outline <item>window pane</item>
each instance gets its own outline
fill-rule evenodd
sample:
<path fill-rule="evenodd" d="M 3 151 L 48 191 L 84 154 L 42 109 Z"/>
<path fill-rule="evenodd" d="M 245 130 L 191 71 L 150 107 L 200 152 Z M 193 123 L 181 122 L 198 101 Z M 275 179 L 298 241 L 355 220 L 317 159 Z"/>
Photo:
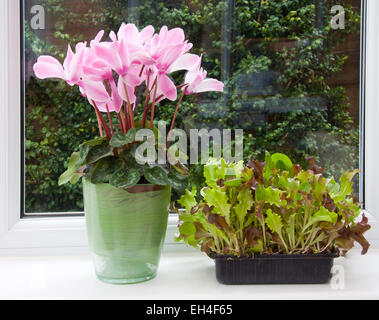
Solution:
<path fill-rule="evenodd" d="M 141 28 L 151 24 L 158 30 L 164 25 L 183 28 L 187 38 L 193 45 L 192 53 L 203 54 L 203 64 L 210 77 L 222 80 L 225 84 L 224 94 L 204 94 L 185 98 L 175 126 L 181 128 L 227 128 L 244 130 L 244 159 L 253 155 L 262 161 L 265 151 L 286 153 L 296 162 L 306 167 L 306 157 L 313 156 L 319 165 L 325 167 L 325 173 L 338 178 L 342 172 L 359 167 L 360 36 L 361 0 L 337 1 L 315 0 L 261 1 L 177 0 L 173 1 L 123 0 L 24 0 L 24 50 L 25 164 L 25 213 L 72 212 L 83 210 L 81 184 L 57 186 L 58 177 L 66 169 L 68 156 L 77 149 L 80 143 L 97 135 L 97 120 L 92 108 L 78 90 L 59 80 L 38 80 L 32 68 L 39 54 L 53 55 L 62 63 L 67 51 L 67 42 L 74 48 L 76 42 L 92 40 L 100 29 L 104 29 L 107 38 L 111 30 L 117 31 L 122 22 L 134 22 Z M 177 103 L 164 100 L 158 105 L 156 118 L 170 121 Z M 201 166 L 192 165 L 192 183 L 201 184 Z M 355 183 L 357 196 L 359 180 L 356 176 Z"/>

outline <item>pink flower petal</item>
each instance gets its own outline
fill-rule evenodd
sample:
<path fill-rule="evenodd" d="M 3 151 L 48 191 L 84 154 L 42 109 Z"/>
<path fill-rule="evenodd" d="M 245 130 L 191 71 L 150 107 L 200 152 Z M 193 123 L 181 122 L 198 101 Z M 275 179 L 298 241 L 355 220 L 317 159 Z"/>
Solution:
<path fill-rule="evenodd" d="M 141 30 L 140 35 L 142 42 L 145 42 L 151 39 L 154 33 L 154 27 L 150 25 Z"/>
<path fill-rule="evenodd" d="M 222 92 L 223 90 L 224 85 L 222 82 L 215 79 L 207 78 L 208 79 L 204 79 L 200 84 L 195 87 L 193 91 L 197 93 L 211 91 L 217 91 Z"/>
<path fill-rule="evenodd" d="M 81 86 L 89 100 L 93 100 L 97 102 L 109 102 L 110 98 L 107 92 L 106 91 L 104 86 L 102 82 L 94 81 L 81 81 L 79 85 Z"/>
<path fill-rule="evenodd" d="M 95 38 L 90 42 L 90 47 L 92 47 L 96 44 L 99 43 L 102 38 L 104 34 L 104 30 L 100 30 L 102 31 L 99 31 Z"/>
<path fill-rule="evenodd" d="M 38 62 L 34 64 L 33 68 L 36 75 L 39 79 L 54 78 L 65 79 L 64 75 L 64 71 L 62 66 L 57 59 L 54 58 L 49 56 L 40 56 L 37 61 Z"/>
<path fill-rule="evenodd" d="M 185 83 L 189 84 L 188 85 L 188 86 L 182 89 L 185 90 L 186 94 L 188 94 L 193 93 L 197 86 L 202 83 L 203 79 L 204 79 L 201 74 L 202 73 L 196 72 L 188 72 L 185 78 Z"/>
<path fill-rule="evenodd" d="M 109 35 L 110 39 L 115 42 L 116 40 L 117 42 L 117 37 L 114 31 L 111 31 Z"/>
<path fill-rule="evenodd" d="M 167 75 L 163 74 L 164 75 L 159 76 L 158 81 L 158 87 L 159 89 L 165 96 L 168 99 L 172 101 L 176 100 L 177 96 L 177 90 L 175 85 L 173 82 Z"/>
<path fill-rule="evenodd" d="M 70 62 L 68 69 L 65 68 L 66 76 L 67 80 L 73 83 L 78 83 L 80 79 L 82 70 L 81 68 L 85 55 L 87 47 L 77 44 L 76 48 L 78 48 L 76 52 L 73 56 Z"/>
<path fill-rule="evenodd" d="M 139 42 L 139 32 L 135 24 L 128 23 L 128 24 L 123 23 L 120 28 L 118 32 L 117 36 L 119 40 L 124 39 L 125 41 L 132 42 Z"/>
<path fill-rule="evenodd" d="M 180 70 L 190 70 L 194 68 L 199 60 L 201 60 L 201 58 L 195 54 L 191 54 L 187 53 L 179 57 L 178 59 L 174 61 L 168 70 L 169 73 L 174 72 Z"/>
<path fill-rule="evenodd" d="M 112 111 L 116 111 L 118 114 L 120 110 L 123 102 L 118 92 L 118 90 L 114 80 L 112 76 L 110 79 L 112 94 L 112 99 L 111 103 Z"/>
<path fill-rule="evenodd" d="M 122 67 L 122 73 L 126 72 L 128 67 L 130 63 L 130 55 L 126 40 L 122 39 L 121 38 L 118 49 L 118 57 L 121 63 Z"/>
<path fill-rule="evenodd" d="M 100 43 L 95 45 L 94 48 L 96 53 L 98 57 L 108 63 L 108 65 L 118 73 L 122 73 L 122 64 L 118 55 L 118 46 L 117 42 L 112 42 L 114 43 Z"/>
<path fill-rule="evenodd" d="M 175 28 L 168 31 L 164 34 L 162 45 L 172 45 L 176 44 L 181 43 L 185 40 L 184 32 L 183 29 L 179 28 Z"/>
<path fill-rule="evenodd" d="M 158 61 L 156 66 L 160 69 L 161 68 L 165 68 L 169 69 L 169 68 L 173 62 L 179 58 L 183 53 L 183 50 L 184 44 L 182 43 L 174 45 L 172 45 L 167 47 L 161 51 L 161 56 Z"/>
<path fill-rule="evenodd" d="M 70 68 L 71 60 L 72 62 L 73 53 L 71 48 L 69 44 L 68 47 L 66 57 L 63 64 L 64 69 L 67 70 Z"/>
<path fill-rule="evenodd" d="M 119 96 L 125 101 L 127 101 L 127 99 L 125 91 L 125 86 L 126 86 L 129 99 L 130 103 L 135 103 L 136 99 L 136 97 L 134 93 L 134 87 L 130 86 L 127 84 L 123 82 L 122 77 L 119 77 L 117 87 Z"/>
<path fill-rule="evenodd" d="M 129 86 L 130 86 L 134 87 L 139 85 L 143 82 L 143 78 L 140 78 L 139 76 L 140 70 L 142 66 L 140 65 L 134 65 L 130 67 L 127 73 L 123 76 L 122 77 L 123 81 Z"/>

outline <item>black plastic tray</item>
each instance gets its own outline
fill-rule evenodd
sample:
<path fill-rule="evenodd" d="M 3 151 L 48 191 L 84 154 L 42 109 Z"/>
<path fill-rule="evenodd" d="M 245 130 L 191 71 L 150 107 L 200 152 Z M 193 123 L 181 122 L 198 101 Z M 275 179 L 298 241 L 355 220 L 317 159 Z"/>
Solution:
<path fill-rule="evenodd" d="M 216 277 L 219 282 L 225 284 L 310 284 L 325 283 L 329 281 L 331 277 L 331 269 L 333 265 L 333 259 L 339 256 L 337 252 L 327 254 L 323 253 L 317 254 L 282 254 L 264 255 L 244 256 L 238 257 L 231 255 L 218 255 L 210 252 L 209 256 L 215 260 L 216 268 Z"/>

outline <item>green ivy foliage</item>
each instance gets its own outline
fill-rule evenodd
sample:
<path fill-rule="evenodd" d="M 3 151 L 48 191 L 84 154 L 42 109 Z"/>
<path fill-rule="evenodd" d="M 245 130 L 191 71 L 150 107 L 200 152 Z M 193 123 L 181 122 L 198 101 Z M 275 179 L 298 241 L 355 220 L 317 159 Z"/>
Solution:
<path fill-rule="evenodd" d="M 346 55 L 336 53 L 335 48 L 351 34 L 359 32 L 360 15 L 358 8 L 353 8 L 342 1 L 334 1 L 332 5 L 340 3 L 345 7 L 345 30 L 331 30 L 330 23 L 330 1 L 297 0 L 277 1 L 238 0 L 232 1 L 206 0 L 139 0 L 137 6 L 133 6 L 134 1 L 118 0 L 84 0 L 80 1 L 44 0 L 42 5 L 46 8 L 47 14 L 54 23 L 54 35 L 48 42 L 43 41 L 25 25 L 26 60 L 34 62 L 39 54 L 49 54 L 63 60 L 68 42 L 72 45 L 79 41 L 90 40 L 83 30 L 92 30 L 89 37 L 94 37 L 98 29 L 117 30 L 123 21 L 136 23 L 141 27 L 151 24 L 157 29 L 164 25 L 183 28 L 187 37 L 194 45 L 192 52 L 203 55 L 203 64 L 210 77 L 218 78 L 225 82 L 225 93 L 221 95 L 213 93 L 186 98 L 177 117 L 176 126 L 188 130 L 192 128 L 240 128 L 244 130 L 244 156 L 247 160 L 251 155 L 260 160 L 264 159 L 265 151 L 287 153 L 294 161 L 306 166 L 304 159 L 312 154 L 328 175 L 340 176 L 344 171 L 359 167 L 359 132 L 349 112 L 350 105 L 345 89 L 341 87 L 331 87 L 328 82 L 332 75 L 341 70 L 347 59 Z M 25 152 L 26 212 L 69 211 L 82 210 L 81 184 L 58 186 L 58 177 L 67 167 L 69 155 L 84 141 L 92 139 L 97 135 L 95 114 L 88 103 L 77 90 L 54 80 L 41 81 L 32 77 L 26 81 Z M 170 121 L 175 108 L 175 102 L 166 102 L 158 105 L 156 119 Z M 200 188 L 203 182 L 201 165 L 190 167 L 191 184 Z M 179 75 L 175 80 L 181 80 Z"/>

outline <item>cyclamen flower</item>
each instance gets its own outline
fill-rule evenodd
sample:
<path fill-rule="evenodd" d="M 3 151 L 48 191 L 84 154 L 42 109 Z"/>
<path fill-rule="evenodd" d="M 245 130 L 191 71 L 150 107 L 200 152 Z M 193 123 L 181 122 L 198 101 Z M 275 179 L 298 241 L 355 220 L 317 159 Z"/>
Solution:
<path fill-rule="evenodd" d="M 177 99 L 177 89 L 175 84 L 168 76 L 170 73 L 181 70 L 188 70 L 193 67 L 193 66 L 196 61 L 196 55 L 186 53 L 192 48 L 192 43 L 188 43 L 185 39 L 183 30 L 179 28 L 175 28 L 170 30 L 165 26 L 163 26 L 158 34 L 155 34 L 150 41 L 146 43 L 146 49 L 147 51 L 155 62 L 154 66 L 149 68 L 145 72 L 145 76 L 150 73 L 150 86 L 152 86 L 155 80 L 157 81 L 157 92 L 156 96 L 162 96 L 167 98 L 172 101 Z M 152 100 L 153 93 L 151 93 L 151 98 Z"/>
<path fill-rule="evenodd" d="M 187 73 L 183 82 L 189 85 L 182 89 L 186 95 L 190 94 L 211 91 L 218 91 L 222 92 L 224 85 L 222 82 L 215 79 L 210 78 L 206 78 L 207 73 L 201 66 L 201 57 L 197 56 L 197 61 L 193 69 L 188 72 Z"/>
<path fill-rule="evenodd" d="M 119 111 L 122 103 L 121 98 L 112 90 L 111 97 L 107 92 L 102 81 L 109 80 L 111 85 L 114 81 L 112 75 L 112 71 L 95 53 L 93 48 L 88 48 L 85 41 L 76 45 L 74 54 L 69 45 L 66 57 L 62 66 L 57 59 L 49 56 L 40 56 L 33 68 L 37 77 L 41 79 L 52 78 L 57 78 L 65 80 L 70 86 L 78 85 L 83 96 L 87 98 L 93 106 L 93 100 L 98 106 L 100 111 L 106 112 L 106 104 L 108 107 L 109 111 Z M 100 31 L 94 40 L 90 41 L 92 46 L 99 42 L 104 32 Z"/>
<path fill-rule="evenodd" d="M 176 100 L 178 87 L 182 87 L 182 94 L 178 101 L 171 127 L 173 127 L 178 109 L 184 95 L 208 91 L 223 91 L 223 83 L 215 79 L 206 78 L 207 73 L 201 66 L 201 57 L 188 52 L 193 46 L 185 38 L 184 31 L 180 28 L 169 29 L 164 25 L 158 33 L 154 33 L 154 27 L 148 26 L 139 31 L 135 25 L 122 23 L 117 33 L 111 31 L 109 35 L 111 41 L 101 41 L 105 31 L 100 31 L 90 43 L 89 48 L 86 42 L 80 42 L 75 47 L 74 53 L 68 45 L 67 55 L 62 66 L 56 58 L 48 56 L 40 56 L 33 68 L 37 77 L 42 79 L 51 78 L 57 78 L 65 80 L 70 86 L 77 85 L 82 95 L 88 99 L 89 103 L 102 112 L 116 111 L 118 115 L 120 128 L 125 133 L 134 126 L 134 114 L 133 109 L 136 105 L 136 97 L 137 87 L 144 83 L 146 84 L 146 91 L 145 104 L 142 117 L 142 123 L 145 124 L 149 112 L 150 114 L 150 128 L 153 124 L 155 104 L 164 99 Z M 170 74 L 182 70 L 186 70 L 185 83 L 177 87 L 170 77 Z M 110 114 L 108 118 L 112 131 L 107 130 L 107 124 L 97 110 L 100 133 L 103 126 L 108 137 L 113 131 Z M 120 112 L 123 103 L 125 107 L 124 113 Z"/>
<path fill-rule="evenodd" d="M 117 35 L 113 31 L 110 35 L 112 42 L 105 42 L 93 44 L 97 56 L 102 59 L 105 63 L 119 75 L 118 84 L 117 86 L 119 94 L 123 100 L 132 103 L 134 103 L 136 99 L 134 92 L 134 88 L 142 83 L 144 79 L 139 75 L 142 67 L 142 65 L 149 65 L 154 63 L 154 60 L 149 57 L 143 45 L 152 35 L 154 31 L 154 27 L 150 26 L 144 28 L 140 33 L 134 24 L 122 24 Z"/>

